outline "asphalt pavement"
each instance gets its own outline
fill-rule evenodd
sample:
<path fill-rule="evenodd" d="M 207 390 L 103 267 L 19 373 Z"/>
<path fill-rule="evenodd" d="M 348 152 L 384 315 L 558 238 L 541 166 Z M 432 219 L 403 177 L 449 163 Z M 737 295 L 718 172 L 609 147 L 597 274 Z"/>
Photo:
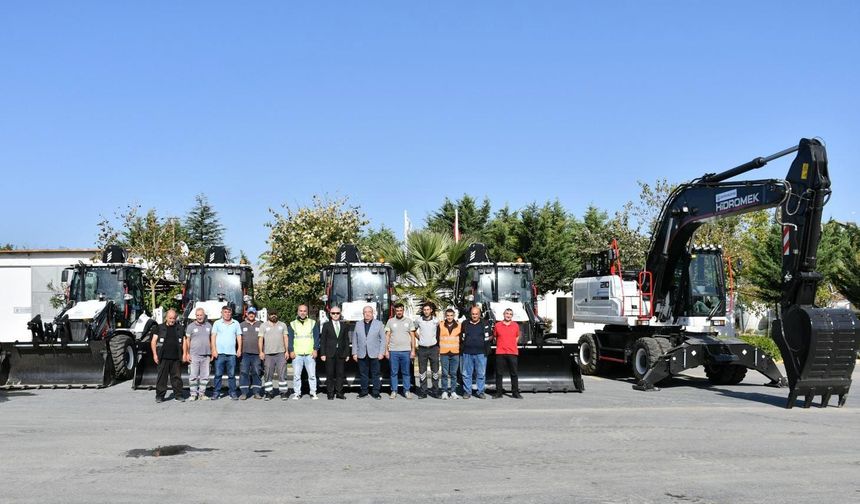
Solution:
<path fill-rule="evenodd" d="M 695 369 L 657 392 L 634 392 L 627 377 L 585 377 L 585 393 L 527 394 L 521 402 L 510 398 L 460 401 L 357 398 L 353 392 L 347 400 L 254 401 L 178 402 L 155 403 L 153 391 L 132 391 L 127 383 L 101 390 L 29 390 L 0 392 L 2 502 L 410 502 L 743 503 L 860 503 L 860 396 L 855 385 L 844 408 L 784 409 L 788 390 L 761 386 L 767 379 L 751 372 L 739 386 L 711 386 Z"/>

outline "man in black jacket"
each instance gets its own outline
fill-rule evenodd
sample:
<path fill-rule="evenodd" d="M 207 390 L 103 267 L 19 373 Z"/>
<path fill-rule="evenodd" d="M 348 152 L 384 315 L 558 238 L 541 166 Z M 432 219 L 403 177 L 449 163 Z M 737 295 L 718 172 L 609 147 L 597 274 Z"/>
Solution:
<path fill-rule="evenodd" d="M 320 359 L 325 362 L 327 398 L 332 401 L 335 397 L 339 399 L 347 399 L 343 393 L 343 387 L 345 376 L 344 366 L 350 355 L 350 345 L 347 324 L 341 321 L 341 308 L 337 306 L 332 306 L 329 313 L 331 319 L 323 325 L 320 335 Z"/>
<path fill-rule="evenodd" d="M 182 329 L 176 322 L 177 314 L 172 308 L 166 313 L 165 323 L 159 324 L 151 339 L 151 349 L 154 361 L 157 365 L 156 401 L 160 403 L 164 400 L 169 379 L 171 383 L 175 401 L 184 401 L 183 392 L 183 384 L 181 378 L 181 362 L 183 355 L 183 341 L 184 333 Z"/>

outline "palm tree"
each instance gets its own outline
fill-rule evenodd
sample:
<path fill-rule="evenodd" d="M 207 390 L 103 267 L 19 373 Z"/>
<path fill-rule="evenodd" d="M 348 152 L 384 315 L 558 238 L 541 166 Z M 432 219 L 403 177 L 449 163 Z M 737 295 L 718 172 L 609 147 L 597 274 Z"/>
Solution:
<path fill-rule="evenodd" d="M 463 261 L 467 250 L 472 241 L 467 239 L 456 242 L 447 234 L 424 230 L 411 233 L 408 238 L 405 252 L 400 246 L 389 246 L 385 251 L 385 257 L 401 278 L 396 290 L 400 297 L 410 297 L 422 303 L 430 302 L 439 307 L 449 304 L 452 300 L 453 289 L 457 266 Z"/>

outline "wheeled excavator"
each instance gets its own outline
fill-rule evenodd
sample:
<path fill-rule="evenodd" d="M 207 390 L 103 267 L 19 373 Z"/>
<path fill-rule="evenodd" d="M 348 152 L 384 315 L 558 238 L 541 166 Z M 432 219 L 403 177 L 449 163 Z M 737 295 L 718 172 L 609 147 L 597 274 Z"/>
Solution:
<path fill-rule="evenodd" d="M 821 396 L 821 405 L 826 407 L 835 394 L 841 407 L 845 403 L 860 341 L 860 322 L 851 310 L 814 306 L 815 291 L 823 276 L 815 271 L 821 231 L 822 209 L 832 193 L 825 146 L 819 139 L 801 139 L 799 144 L 765 157 L 760 157 L 720 173 L 709 173 L 675 187 L 664 204 L 653 232 L 644 270 L 624 271 L 617 246 L 604 253 L 602 265 L 591 268 L 573 281 L 573 321 L 592 324 L 595 329 L 579 338 L 584 372 L 594 374 L 602 361 L 631 363 L 638 390 L 653 390 L 666 378 L 702 365 L 712 383 L 722 385 L 739 383 L 750 368 L 767 376 L 771 385 L 789 385 L 788 409 L 794 406 L 799 396 L 804 397 L 803 407 L 809 407 L 816 396 Z M 787 381 L 771 357 L 758 348 L 726 335 L 724 281 L 721 257 L 691 247 L 695 231 L 704 224 L 721 218 L 778 207 L 782 225 L 781 301 L 772 335 L 783 356 Z M 732 180 L 792 153 L 797 153 L 784 179 Z"/>

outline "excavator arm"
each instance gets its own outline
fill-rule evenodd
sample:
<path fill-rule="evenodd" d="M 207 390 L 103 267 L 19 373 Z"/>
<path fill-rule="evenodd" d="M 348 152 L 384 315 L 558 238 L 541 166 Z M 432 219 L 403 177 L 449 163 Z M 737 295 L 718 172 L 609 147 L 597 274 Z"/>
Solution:
<path fill-rule="evenodd" d="M 644 291 L 650 291 L 652 287 L 655 304 L 655 313 L 664 321 L 670 316 L 670 310 L 663 304 L 669 291 L 676 266 L 683 256 L 695 231 L 704 224 L 717 219 L 748 212 L 776 207 L 785 201 L 790 191 L 789 185 L 784 181 L 775 179 L 733 182 L 706 181 L 704 177 L 679 186 L 672 192 L 663 207 L 652 240 L 645 267 L 653 281 L 653 286 L 646 285 Z"/>
<path fill-rule="evenodd" d="M 782 291 L 779 317 L 774 326 L 773 336 L 784 358 L 790 391 L 787 407 L 792 407 L 798 395 L 804 395 L 808 407 L 815 395 L 821 395 L 825 407 L 833 394 L 838 395 L 841 407 L 850 387 L 856 352 L 860 344 L 860 322 L 850 310 L 815 308 L 814 303 L 816 288 L 822 277 L 815 269 L 820 238 L 822 211 L 831 193 L 825 146 L 817 139 L 801 139 L 798 145 L 766 157 L 760 157 L 721 173 L 710 173 L 676 188 L 670 195 L 662 209 L 654 231 L 646 262 L 646 276 L 653 285 L 642 285 L 642 292 L 652 292 L 656 315 L 663 321 L 671 315 L 666 303 L 676 263 L 681 259 L 695 231 L 704 223 L 725 217 L 779 206 L 783 232 Z M 727 180 L 764 166 L 767 162 L 797 152 L 785 179 L 734 181 Z"/>

